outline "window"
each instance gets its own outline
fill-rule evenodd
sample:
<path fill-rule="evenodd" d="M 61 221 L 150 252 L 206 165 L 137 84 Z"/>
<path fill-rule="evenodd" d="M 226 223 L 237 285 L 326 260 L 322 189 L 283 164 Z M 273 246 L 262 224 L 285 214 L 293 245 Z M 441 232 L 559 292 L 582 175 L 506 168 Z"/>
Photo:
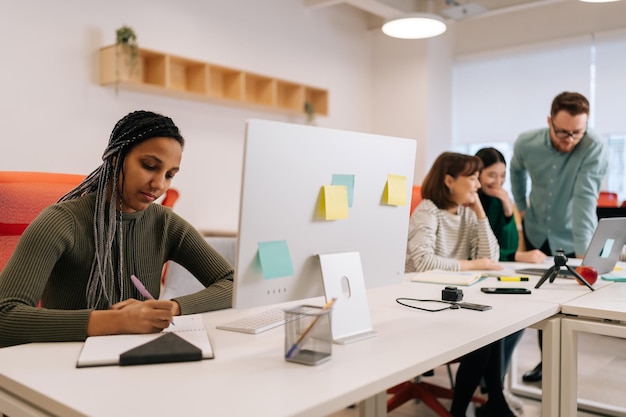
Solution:
<path fill-rule="evenodd" d="M 509 162 L 512 155 L 513 144 L 519 133 L 536 128 L 546 127 L 550 104 L 555 95 L 563 91 L 577 91 L 587 96 L 591 104 L 589 126 L 604 136 L 611 151 L 607 176 L 602 186 L 603 190 L 618 193 L 621 202 L 626 200 L 626 120 L 623 116 L 623 99 L 626 95 L 626 80 L 623 76 L 626 56 L 623 52 L 626 45 L 626 30 L 614 31 L 553 41 L 458 57 L 453 67 L 452 132 L 455 151 L 472 154 L 482 146 L 492 146 L 500 150 Z M 505 187 L 510 191 L 510 185 L 507 180 Z M 563 66 L 554 63 L 569 63 Z"/>
<path fill-rule="evenodd" d="M 507 190 L 512 197 L 508 170 L 510 161 L 512 157 L 513 151 L 513 143 L 505 142 L 494 142 L 492 143 L 485 143 L 463 144 L 458 144 L 453 146 L 453 151 L 455 152 L 472 155 L 476 154 L 476 152 L 482 148 L 488 147 L 492 147 L 496 149 L 502 153 L 506 161 L 507 169 L 507 174 L 503 188 Z"/>
<path fill-rule="evenodd" d="M 626 182 L 624 178 L 624 174 L 626 171 L 626 134 L 619 135 L 609 135 L 607 139 L 610 154 L 608 171 L 605 190 L 618 193 L 619 201 L 623 202 L 626 198 Z"/>

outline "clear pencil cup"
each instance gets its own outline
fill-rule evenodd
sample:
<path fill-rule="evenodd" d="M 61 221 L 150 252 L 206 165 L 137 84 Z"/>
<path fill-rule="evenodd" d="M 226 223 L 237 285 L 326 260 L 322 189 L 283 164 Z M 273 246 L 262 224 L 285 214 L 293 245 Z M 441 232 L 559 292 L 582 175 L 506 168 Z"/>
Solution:
<path fill-rule="evenodd" d="M 331 317 L 331 310 L 315 306 L 303 305 L 285 310 L 285 360 L 308 365 L 317 365 L 327 361 L 331 358 L 332 348 Z"/>

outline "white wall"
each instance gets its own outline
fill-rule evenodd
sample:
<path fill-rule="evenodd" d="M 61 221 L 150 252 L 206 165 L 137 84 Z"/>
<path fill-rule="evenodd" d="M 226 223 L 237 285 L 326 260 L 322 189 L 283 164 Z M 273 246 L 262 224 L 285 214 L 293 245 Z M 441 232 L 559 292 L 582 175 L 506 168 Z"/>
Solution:
<path fill-rule="evenodd" d="M 448 148 L 451 142 L 451 89 L 452 52 L 454 28 L 452 28 L 443 35 L 430 40 L 410 40 L 389 38 L 380 33 L 374 34 L 374 70 L 372 128 L 375 133 L 416 139 L 418 143 L 414 176 L 414 183 L 420 183 L 433 161 L 439 153 Z"/>
<path fill-rule="evenodd" d="M 142 47 L 277 77 L 329 90 L 329 117 L 318 117 L 317 124 L 340 129 L 370 131 L 371 47 L 365 17 L 346 7 L 307 10 L 298 0 L 109 0 L 105 2 L 77 0 L 3 0 L 0 4 L 0 38 L 2 42 L 2 64 L 0 68 L 0 112 L 2 120 L 2 150 L 0 154 L 0 170 L 24 170 L 79 173 L 87 174 L 101 163 L 101 156 L 115 122 L 130 111 L 144 109 L 160 112 L 173 118 L 187 140 L 181 171 L 172 184 L 182 192 L 175 209 L 197 227 L 203 229 L 237 230 L 244 122 L 250 117 L 304 123 L 304 116 L 300 119 L 278 114 L 121 90 L 116 96 L 114 88 L 98 86 L 98 49 L 114 43 L 116 28 L 129 24 L 135 31 Z"/>
<path fill-rule="evenodd" d="M 171 115 L 187 139 L 182 168 L 173 185 L 182 191 L 175 210 L 201 229 L 236 230 L 238 217 L 244 121 L 252 117 L 301 123 L 305 121 L 276 114 L 120 90 L 98 86 L 98 48 L 114 43 L 115 29 L 127 24 L 134 28 L 143 47 L 329 89 L 329 116 L 317 118 L 320 126 L 413 138 L 419 141 L 414 182 L 420 182 L 435 156 L 452 146 L 451 74 L 455 55 L 495 50 L 626 26 L 626 1 L 593 6 L 568 0 L 505 16 L 495 15 L 454 23 L 445 35 L 431 40 L 406 41 L 386 38 L 370 27 L 366 14 L 346 5 L 307 9 L 302 0 L 109 0 L 105 2 L 78 0 L 1 0 L 0 5 L 0 37 L 2 44 L 2 64 L 0 68 L 0 112 L 3 132 L 0 170 L 24 170 L 87 173 L 97 166 L 114 123 L 130 111 L 142 108 Z M 565 70 L 573 63 L 554 63 Z"/>

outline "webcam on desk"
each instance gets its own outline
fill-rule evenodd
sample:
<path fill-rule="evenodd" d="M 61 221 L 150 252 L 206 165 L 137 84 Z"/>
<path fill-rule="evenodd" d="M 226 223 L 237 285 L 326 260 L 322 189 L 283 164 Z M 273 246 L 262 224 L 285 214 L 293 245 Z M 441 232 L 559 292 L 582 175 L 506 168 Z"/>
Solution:
<path fill-rule="evenodd" d="M 564 267 L 568 270 L 575 276 L 577 280 L 585 285 L 592 291 L 594 290 L 589 282 L 578 273 L 575 269 L 568 265 L 567 266 L 568 259 L 565 255 L 563 250 L 559 249 L 554 257 L 554 265 L 546 271 L 538 282 L 535 287 L 536 289 L 540 287 L 548 278 L 550 283 L 553 283 L 558 274 L 562 267 Z"/>

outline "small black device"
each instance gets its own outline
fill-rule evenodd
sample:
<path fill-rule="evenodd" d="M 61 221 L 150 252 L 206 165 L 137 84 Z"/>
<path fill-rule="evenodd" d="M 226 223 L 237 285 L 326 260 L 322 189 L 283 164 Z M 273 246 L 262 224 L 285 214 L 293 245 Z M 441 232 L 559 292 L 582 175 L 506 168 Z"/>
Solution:
<path fill-rule="evenodd" d="M 451 286 L 446 286 L 442 291 L 442 300 L 447 301 L 457 302 L 462 300 L 463 298 L 463 294 L 462 290 L 458 289 L 457 287 Z"/>
<path fill-rule="evenodd" d="M 531 290 L 524 288 L 501 287 L 481 287 L 481 291 L 488 294 L 531 294 Z"/>
<path fill-rule="evenodd" d="M 569 265 L 567 265 L 568 258 L 565 255 L 562 249 L 558 249 L 554 258 L 554 265 L 547 270 L 542 276 L 534 288 L 538 289 L 547 279 L 552 284 L 558 275 L 563 266 L 592 291 L 594 291 L 593 287 L 589 283 L 585 278 L 584 278 Z"/>
<path fill-rule="evenodd" d="M 463 302 L 457 304 L 460 308 L 474 310 L 480 311 L 484 311 L 492 309 L 492 306 L 472 303 Z"/>

